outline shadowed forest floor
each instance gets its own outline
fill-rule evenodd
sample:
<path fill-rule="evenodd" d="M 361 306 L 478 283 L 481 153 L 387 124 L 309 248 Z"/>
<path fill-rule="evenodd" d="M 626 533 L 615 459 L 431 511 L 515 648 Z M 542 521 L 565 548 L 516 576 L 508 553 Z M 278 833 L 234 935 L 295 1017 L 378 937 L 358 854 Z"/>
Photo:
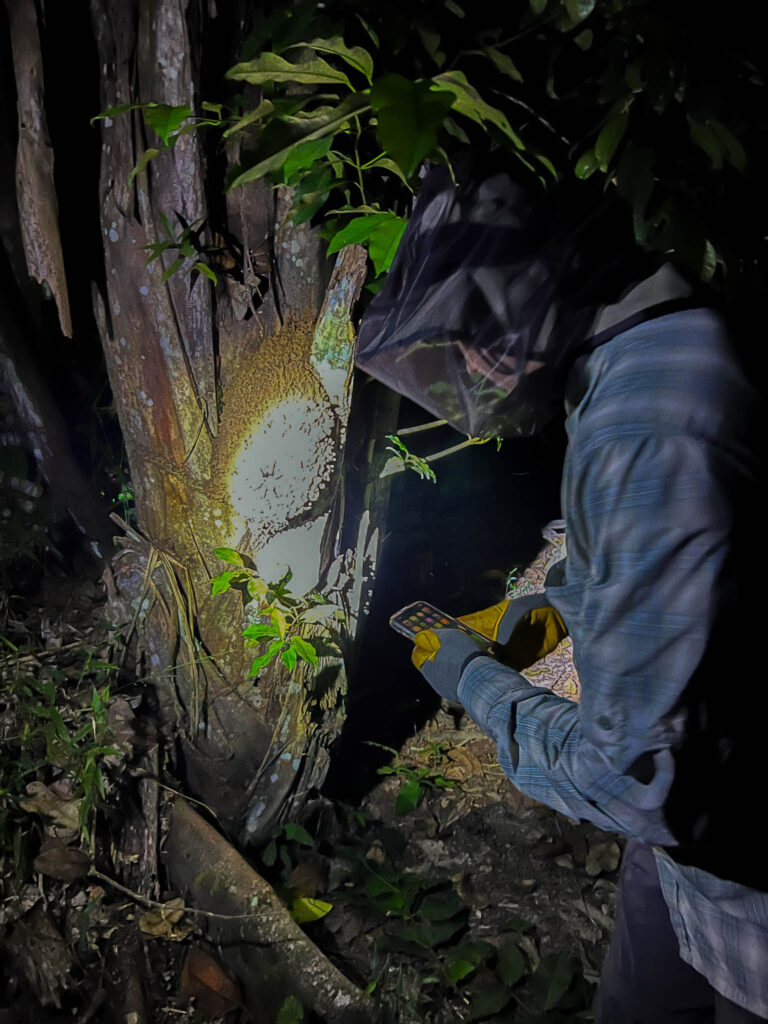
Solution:
<path fill-rule="evenodd" d="M 518 793 L 497 764 L 494 746 L 467 717 L 440 707 L 395 748 L 357 736 L 358 776 L 377 782 L 355 798 L 317 794 L 304 823 L 286 823 L 264 849 L 246 854 L 253 866 L 304 919 L 303 928 L 330 960 L 378 1002 L 384 1020 L 527 1022 L 584 1020 L 610 935 L 621 843 L 591 826 L 575 823 Z M 3 779 L 3 898 L 0 925 L 4 967 L 0 984 L 0 1024 L 45 1024 L 61 1021 L 142 1021 L 137 1006 L 154 1022 L 219 1020 L 276 1024 L 315 1020 L 289 1000 L 277 1022 L 252 1015 L 240 1003 L 239 980 L 226 968 L 226 952 L 206 941 L 200 918 L 185 912 L 184 895 L 167 889 L 161 872 L 153 906 L 109 883 L 131 876 L 119 829 L 158 737 L 150 700 L 130 673 L 113 668 L 120 656 L 103 618 L 104 592 L 91 567 L 76 579 L 51 575 L 35 599 L 12 598 L 4 610 L 3 698 L 0 707 Z M 86 722 L 96 742 L 116 747 L 103 764 L 104 792 L 92 792 L 90 809 L 73 800 L 62 773 L 52 768 L 54 707 L 67 727 Z M 177 782 L 161 772 L 158 846 L 162 856 L 167 808 Z M 91 830 L 91 851 L 99 874 L 87 874 L 75 842 L 85 820 Z"/>

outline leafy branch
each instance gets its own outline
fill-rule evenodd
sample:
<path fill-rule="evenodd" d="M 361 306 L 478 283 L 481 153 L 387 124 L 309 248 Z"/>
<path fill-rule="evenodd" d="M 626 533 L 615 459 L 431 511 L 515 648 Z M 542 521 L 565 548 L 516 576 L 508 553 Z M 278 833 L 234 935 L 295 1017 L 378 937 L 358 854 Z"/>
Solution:
<path fill-rule="evenodd" d="M 236 568 L 225 570 L 211 580 L 213 596 L 235 589 L 242 594 L 247 604 L 256 602 L 255 615 L 260 621 L 248 625 L 243 631 L 246 647 L 267 645 L 266 651 L 254 658 L 248 674 L 254 677 L 279 656 L 288 671 L 293 671 L 300 659 L 315 668 L 318 664 L 318 642 L 309 642 L 301 633 L 306 627 L 321 628 L 325 639 L 335 643 L 333 625 L 344 618 L 344 612 L 315 589 L 302 596 L 295 595 L 287 588 L 293 573 L 289 570 L 277 583 L 266 583 L 257 573 L 246 565 L 242 555 L 234 549 L 227 547 L 217 547 L 214 552 L 216 556 Z"/>
<path fill-rule="evenodd" d="M 494 438 L 471 437 L 447 448 L 422 458 L 411 453 L 398 434 L 385 435 L 394 444 L 384 449 L 393 453 L 381 472 L 380 476 L 385 477 L 406 469 L 412 469 L 423 479 L 428 479 L 436 483 L 436 475 L 430 464 L 439 459 L 455 453 L 468 447 L 487 443 Z M 443 425 L 445 421 L 435 421 L 422 428 L 408 428 L 400 433 L 412 432 L 417 429 L 427 429 L 434 426 Z M 495 438 L 497 445 L 498 452 L 502 438 Z"/>

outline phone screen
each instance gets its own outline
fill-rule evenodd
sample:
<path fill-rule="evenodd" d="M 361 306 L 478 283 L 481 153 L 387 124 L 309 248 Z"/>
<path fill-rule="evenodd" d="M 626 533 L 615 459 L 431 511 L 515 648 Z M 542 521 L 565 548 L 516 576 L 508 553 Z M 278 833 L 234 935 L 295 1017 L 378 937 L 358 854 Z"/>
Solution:
<path fill-rule="evenodd" d="M 418 633 L 424 630 L 439 630 L 445 628 L 459 629 L 489 644 L 490 640 L 453 617 L 443 612 L 427 602 L 417 601 L 401 609 L 392 616 L 389 621 L 393 629 L 411 639 Z"/>

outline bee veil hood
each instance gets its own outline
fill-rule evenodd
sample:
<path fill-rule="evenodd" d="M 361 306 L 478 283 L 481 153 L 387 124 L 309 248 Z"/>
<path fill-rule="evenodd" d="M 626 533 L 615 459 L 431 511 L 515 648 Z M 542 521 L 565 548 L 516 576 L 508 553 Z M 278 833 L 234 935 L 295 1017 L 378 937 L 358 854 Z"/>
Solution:
<path fill-rule="evenodd" d="M 385 284 L 363 315 L 355 360 L 360 368 L 469 436 L 525 436 L 540 430 L 562 409 L 566 374 L 576 357 L 638 322 L 690 303 L 691 287 L 669 263 L 660 266 L 634 248 L 622 201 L 601 199 L 585 216 L 583 199 L 573 203 L 573 189 L 520 185 L 505 171 L 455 182 L 445 166 L 428 171 Z"/>

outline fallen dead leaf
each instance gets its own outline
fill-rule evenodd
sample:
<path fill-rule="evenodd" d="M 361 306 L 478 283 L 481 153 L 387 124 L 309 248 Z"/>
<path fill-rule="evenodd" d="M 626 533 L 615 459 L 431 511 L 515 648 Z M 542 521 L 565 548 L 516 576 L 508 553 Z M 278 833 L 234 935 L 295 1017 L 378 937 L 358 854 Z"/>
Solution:
<path fill-rule="evenodd" d="M 588 875 L 593 876 L 597 875 L 604 871 L 611 872 L 617 869 L 620 859 L 620 849 L 616 840 L 609 840 L 605 842 L 591 843 L 585 865 L 585 870 Z"/>
<path fill-rule="evenodd" d="M 386 863 L 386 853 L 380 840 L 376 839 L 370 846 L 365 855 L 366 859 L 381 866 Z"/>
<path fill-rule="evenodd" d="M 483 776 L 483 768 L 478 758 L 470 751 L 461 747 L 454 747 L 446 752 L 446 756 L 452 763 L 444 772 L 446 778 L 458 781 L 464 781 L 471 778 Z"/>
<path fill-rule="evenodd" d="M 309 860 L 299 862 L 291 873 L 290 878 L 291 885 L 298 896 L 313 898 L 324 888 L 326 881 L 324 873 L 318 863 Z"/>
<path fill-rule="evenodd" d="M 212 1017 L 220 1017 L 238 1008 L 242 1001 L 242 993 L 237 979 L 229 969 L 207 954 L 193 946 L 189 949 L 183 965 L 180 983 L 180 993 L 186 999 L 194 999 L 196 1008 Z"/>
<path fill-rule="evenodd" d="M 45 876 L 69 883 L 86 876 L 90 866 L 90 858 L 80 850 L 69 847 L 57 838 L 48 838 L 43 843 L 37 856 L 33 862 L 34 869 Z"/>
<path fill-rule="evenodd" d="M 155 938 L 161 938 L 173 941 L 182 941 L 195 929 L 193 924 L 182 923 L 185 907 L 183 899 L 176 898 L 165 903 L 163 907 L 143 913 L 138 920 L 138 926 L 143 933 Z"/>
<path fill-rule="evenodd" d="M 22 808 L 32 813 L 37 813 L 52 820 L 54 824 L 65 829 L 75 830 L 77 835 L 80 800 L 74 799 L 71 795 L 61 796 L 59 792 L 39 781 L 33 781 L 26 786 L 27 798 L 19 801 Z"/>
<path fill-rule="evenodd" d="M 62 800 L 69 801 L 74 799 L 74 792 L 71 780 L 66 778 L 61 778 L 50 784 L 48 788 L 50 792 L 54 794 Z"/>
<path fill-rule="evenodd" d="M 117 748 L 125 753 L 129 753 L 136 742 L 136 727 L 137 721 L 131 706 L 124 698 L 115 698 L 109 705 L 106 713 Z"/>

